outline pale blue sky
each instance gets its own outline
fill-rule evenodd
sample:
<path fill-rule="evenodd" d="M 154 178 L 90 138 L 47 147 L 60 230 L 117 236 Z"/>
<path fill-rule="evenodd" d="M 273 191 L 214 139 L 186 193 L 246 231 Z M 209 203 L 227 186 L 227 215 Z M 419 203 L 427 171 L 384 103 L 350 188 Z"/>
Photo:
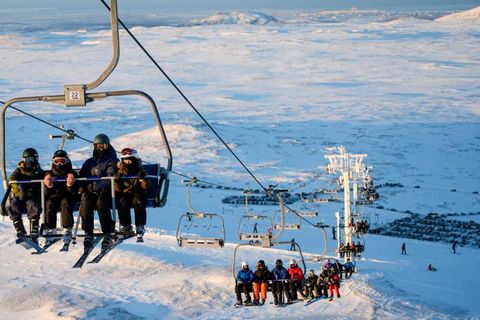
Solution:
<path fill-rule="evenodd" d="M 435 10 L 448 9 L 457 10 L 480 6 L 480 0 L 367 0 L 118 0 L 120 9 L 144 9 L 153 8 L 197 10 L 200 9 L 226 10 L 231 9 L 347 9 L 354 6 L 360 9 L 364 8 L 393 9 L 421 9 L 426 8 Z M 42 8 L 51 7 L 65 9 L 91 9 L 100 8 L 100 0 L 0 0 L 0 9 L 31 8 Z"/>

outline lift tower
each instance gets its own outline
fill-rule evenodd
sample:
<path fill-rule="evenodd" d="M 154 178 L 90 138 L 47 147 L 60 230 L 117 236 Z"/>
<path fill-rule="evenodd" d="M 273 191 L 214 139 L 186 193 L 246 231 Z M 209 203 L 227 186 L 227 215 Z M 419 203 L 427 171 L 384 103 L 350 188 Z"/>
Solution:
<path fill-rule="evenodd" d="M 354 178 L 356 174 L 363 165 L 363 159 L 367 157 L 367 154 L 353 154 L 347 153 L 344 146 L 338 147 L 339 154 L 335 154 L 325 155 L 325 158 L 329 160 L 329 163 L 327 167 L 327 172 L 333 174 L 337 172 L 342 173 L 344 193 L 344 227 L 345 243 L 352 243 L 352 236 L 351 211 L 350 188 L 350 178 Z M 356 194 L 356 181 L 354 184 L 354 191 Z"/>

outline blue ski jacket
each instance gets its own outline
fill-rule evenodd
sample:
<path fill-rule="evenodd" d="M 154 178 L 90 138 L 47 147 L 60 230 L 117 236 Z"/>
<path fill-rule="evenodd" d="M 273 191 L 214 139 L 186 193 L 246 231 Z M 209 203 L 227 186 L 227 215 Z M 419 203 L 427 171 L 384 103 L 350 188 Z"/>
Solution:
<path fill-rule="evenodd" d="M 102 157 L 98 157 L 94 151 L 93 157 L 90 158 L 85 161 L 80 171 L 80 177 L 101 177 L 114 176 L 115 172 L 116 163 L 119 161 L 116 155 L 115 149 L 111 145 L 107 151 Z M 94 192 L 99 192 L 103 190 L 109 190 L 110 186 L 110 181 L 106 180 L 102 180 L 91 183 Z"/>
<path fill-rule="evenodd" d="M 237 275 L 236 280 L 241 283 L 250 283 L 253 281 L 254 277 L 253 272 L 249 269 L 245 271 L 243 269 L 239 271 Z"/>
<path fill-rule="evenodd" d="M 289 275 L 287 269 L 283 267 L 279 269 L 275 267 L 271 270 L 273 280 L 281 280 L 288 279 L 289 277 Z"/>

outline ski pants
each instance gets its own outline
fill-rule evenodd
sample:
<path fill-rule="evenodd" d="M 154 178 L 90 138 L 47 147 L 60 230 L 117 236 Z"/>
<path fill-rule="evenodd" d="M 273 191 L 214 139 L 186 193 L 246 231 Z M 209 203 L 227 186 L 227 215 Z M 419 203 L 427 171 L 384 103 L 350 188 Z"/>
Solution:
<path fill-rule="evenodd" d="M 52 196 L 48 198 L 45 204 L 45 225 L 47 229 L 56 229 L 57 212 L 60 211 L 61 213 L 62 228 L 73 228 L 74 222 L 73 213 L 73 209 L 75 201 L 72 195 L 65 195 L 63 196 Z"/>
<path fill-rule="evenodd" d="M 290 296 L 290 290 L 288 282 L 283 281 L 281 280 L 277 280 L 279 281 L 274 281 L 272 285 L 272 292 L 274 299 L 275 302 L 280 303 L 284 302 L 283 295 L 284 291 L 287 299 L 287 302 L 290 302 L 292 300 Z"/>
<path fill-rule="evenodd" d="M 132 223 L 130 211 L 133 206 L 135 217 L 135 226 L 146 226 L 146 192 L 142 191 L 137 191 L 132 193 L 118 193 L 117 196 L 119 203 L 118 211 L 120 223 L 121 226 L 131 226 Z"/>
<path fill-rule="evenodd" d="M 292 280 L 290 284 L 291 294 L 292 301 L 293 300 L 297 300 L 298 298 L 297 291 L 301 291 L 302 289 L 302 280 Z"/>
<path fill-rule="evenodd" d="M 316 284 L 312 283 L 308 283 L 310 284 L 305 285 L 305 295 L 307 298 L 309 297 L 313 298 L 317 296 L 319 291 Z"/>
<path fill-rule="evenodd" d="M 335 293 L 338 298 L 340 296 L 339 289 L 339 285 L 336 283 L 330 283 L 329 286 L 329 292 L 331 297 L 333 297 L 333 290 L 335 290 Z"/>
<path fill-rule="evenodd" d="M 41 211 L 42 211 L 40 203 L 36 199 L 21 200 L 14 197 L 11 201 L 7 211 L 12 221 L 21 220 L 22 214 L 26 213 L 29 219 L 35 219 L 39 220 Z"/>
<path fill-rule="evenodd" d="M 79 214 L 82 218 L 82 228 L 86 234 L 92 234 L 94 229 L 94 210 L 96 209 L 99 215 L 100 224 L 101 224 L 102 233 L 107 234 L 111 234 L 114 230 L 114 225 L 112 219 L 110 210 L 112 206 L 112 202 L 111 195 L 109 191 L 102 191 L 98 194 L 87 191 L 81 195 Z"/>
<path fill-rule="evenodd" d="M 348 279 L 352 276 L 353 272 L 353 268 L 346 268 L 345 271 L 345 278 Z"/>
<path fill-rule="evenodd" d="M 318 284 L 318 293 L 320 296 L 324 296 L 327 297 L 328 295 L 328 288 L 326 284 L 322 283 L 323 284 Z"/>
<path fill-rule="evenodd" d="M 251 303 L 251 297 L 249 292 L 252 290 L 252 284 L 250 283 L 238 283 L 236 286 L 235 290 L 237 301 L 242 301 L 241 295 L 242 291 L 245 295 L 246 299 L 245 301 L 248 303 Z"/>
<path fill-rule="evenodd" d="M 254 298 L 257 302 L 259 300 L 260 296 L 260 291 L 262 300 L 266 301 L 267 295 L 268 283 L 266 282 L 253 282 L 253 288 Z"/>

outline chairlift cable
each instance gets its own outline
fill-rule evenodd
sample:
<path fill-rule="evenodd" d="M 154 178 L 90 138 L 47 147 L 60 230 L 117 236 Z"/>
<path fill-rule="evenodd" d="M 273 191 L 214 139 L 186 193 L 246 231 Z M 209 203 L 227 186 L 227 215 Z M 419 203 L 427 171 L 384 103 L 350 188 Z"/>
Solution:
<path fill-rule="evenodd" d="M 268 192 L 268 189 L 264 187 L 254 174 L 251 171 L 235 153 L 217 132 L 203 116 L 174 82 L 149 53 L 139 41 L 131 32 L 127 26 L 123 22 L 119 17 L 118 21 L 134 41 L 147 56 L 157 68 L 177 91 L 183 98 L 187 103 L 197 114 L 223 144 L 227 149 L 236 159 L 241 165 L 257 183 L 264 191 Z M 110 11 L 110 7 L 108 5 L 104 0 L 100 0 L 106 8 Z"/>

